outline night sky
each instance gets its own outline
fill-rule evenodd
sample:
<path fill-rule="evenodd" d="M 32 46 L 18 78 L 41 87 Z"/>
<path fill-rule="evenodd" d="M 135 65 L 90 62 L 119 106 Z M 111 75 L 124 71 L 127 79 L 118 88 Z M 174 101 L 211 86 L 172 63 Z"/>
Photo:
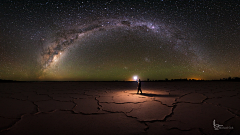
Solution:
<path fill-rule="evenodd" d="M 133 80 L 133 76 L 136 75 L 143 80 L 159 80 L 179 78 L 210 79 L 217 79 L 231 77 L 240 77 L 240 0 L 225 1 L 199 0 L 180 1 L 164 0 L 124 0 L 94 1 L 52 1 L 34 0 L 30 1 L 20 0 L 22 1 L 1 0 L 0 5 L 0 79 L 26 81 L 42 81 L 46 80 L 65 81 L 110 81 L 114 80 L 125 81 Z"/>

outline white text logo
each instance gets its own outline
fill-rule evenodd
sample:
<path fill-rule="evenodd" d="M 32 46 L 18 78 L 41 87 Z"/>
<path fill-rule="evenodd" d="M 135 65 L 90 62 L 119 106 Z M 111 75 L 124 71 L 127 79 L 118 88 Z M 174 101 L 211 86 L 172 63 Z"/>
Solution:
<path fill-rule="evenodd" d="M 234 128 L 229 126 L 227 127 L 222 126 L 224 125 L 217 124 L 216 125 L 215 120 L 214 118 L 213 123 L 214 130 L 225 129 L 232 129 Z"/>

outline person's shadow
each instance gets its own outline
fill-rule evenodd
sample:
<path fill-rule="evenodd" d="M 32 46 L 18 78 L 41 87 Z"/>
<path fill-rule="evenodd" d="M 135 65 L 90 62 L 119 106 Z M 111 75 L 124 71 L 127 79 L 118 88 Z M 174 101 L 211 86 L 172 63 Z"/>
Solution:
<path fill-rule="evenodd" d="M 144 93 L 140 94 L 136 94 L 139 95 L 151 97 L 178 97 L 178 95 L 169 95 L 163 94 L 165 95 L 161 94 L 157 94 L 147 93 Z M 135 94 L 137 93 L 133 93 L 131 94 Z"/>

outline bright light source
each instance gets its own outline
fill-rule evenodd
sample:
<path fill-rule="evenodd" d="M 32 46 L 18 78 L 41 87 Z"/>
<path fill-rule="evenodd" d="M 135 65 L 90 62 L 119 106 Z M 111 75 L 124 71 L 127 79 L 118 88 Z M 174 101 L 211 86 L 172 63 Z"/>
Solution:
<path fill-rule="evenodd" d="M 132 77 L 135 79 L 133 80 L 137 80 L 137 76 Z"/>

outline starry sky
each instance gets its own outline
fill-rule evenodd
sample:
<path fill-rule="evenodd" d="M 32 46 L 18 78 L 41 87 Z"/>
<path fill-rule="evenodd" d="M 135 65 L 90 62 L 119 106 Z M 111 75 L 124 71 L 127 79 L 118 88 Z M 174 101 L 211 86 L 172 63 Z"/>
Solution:
<path fill-rule="evenodd" d="M 90 1 L 63 0 L 65 1 L 33 0 L 23 0 L 19 1 L 7 0 L 1 0 L 0 5 L 0 79 L 24 81 L 110 81 L 115 80 L 124 81 L 131 81 L 135 75 L 144 80 L 157 80 L 185 78 L 202 79 L 206 80 L 233 77 L 240 77 L 240 0 L 184 0 L 180 1 L 164 0 L 110 0 L 106 1 L 100 0 Z"/>

